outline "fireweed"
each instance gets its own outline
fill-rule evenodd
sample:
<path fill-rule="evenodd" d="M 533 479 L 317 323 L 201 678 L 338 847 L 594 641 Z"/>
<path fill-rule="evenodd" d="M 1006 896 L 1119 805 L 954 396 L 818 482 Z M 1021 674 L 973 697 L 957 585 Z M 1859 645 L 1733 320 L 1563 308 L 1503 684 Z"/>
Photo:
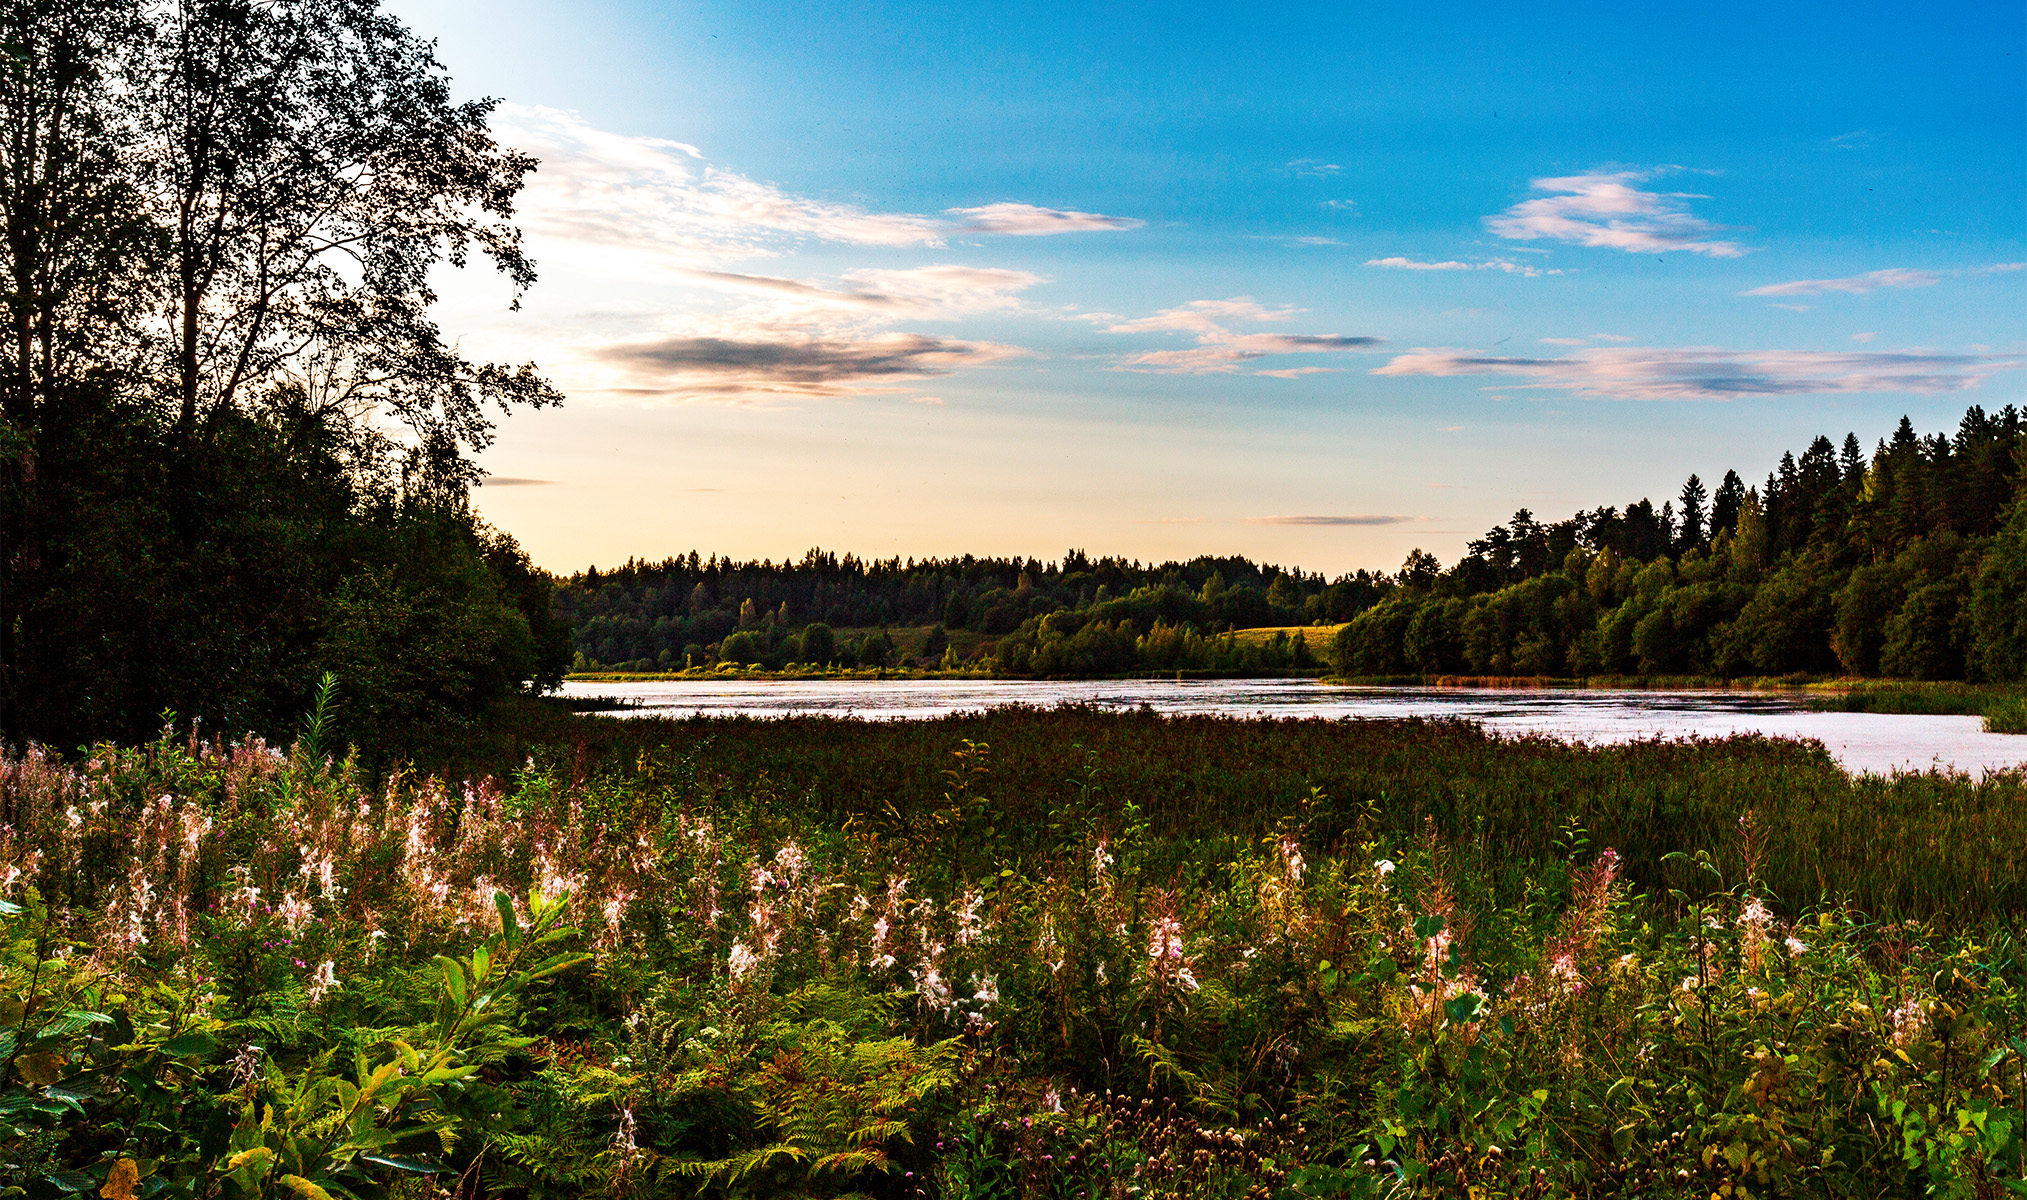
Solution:
<path fill-rule="evenodd" d="M 765 778 L 734 785 L 701 761 L 569 778 L 531 763 L 511 780 L 368 779 L 350 764 L 313 764 L 259 743 L 200 745 L 167 739 L 141 751 L 106 749 L 72 767 L 36 751 L 0 764 L 0 872 L 14 949 L 0 995 L 18 1040 L 58 1001 L 130 1025 L 170 1021 L 207 1031 L 178 1078 L 224 1098 L 421 1026 L 447 963 L 518 927 L 511 896 L 533 913 L 567 901 L 588 966 L 555 976 L 478 1074 L 438 1082 L 441 1149 L 425 1164 L 390 1153 L 354 1162 L 354 1194 L 457 1195 L 1335 1196 L 1340 1195 L 1995 1195 L 2022 1190 L 2027 1023 L 2020 949 L 2001 929 L 1877 921 L 1843 905 L 1787 911 L 1747 873 L 1733 885 L 1710 858 L 1642 865 L 1669 886 L 1639 895 L 1620 852 L 1568 837 L 1568 854 L 1531 860 L 1526 895 L 1504 894 L 1469 839 L 1386 828 L 1373 805 L 1340 820 L 1318 790 L 1254 843 L 1192 859 L 1124 802 L 1095 802 L 1092 778 L 1006 782 L 1063 795 L 1060 834 L 1044 853 L 1006 853 L 993 816 L 991 754 L 979 741 L 955 745 L 948 804 L 923 818 L 886 808 L 837 819 L 787 801 Z M 161 1169 L 109 1120 L 136 1081 L 93 1074 L 90 1027 L 8 1064 L 6 1167 L 52 1195 Z"/>

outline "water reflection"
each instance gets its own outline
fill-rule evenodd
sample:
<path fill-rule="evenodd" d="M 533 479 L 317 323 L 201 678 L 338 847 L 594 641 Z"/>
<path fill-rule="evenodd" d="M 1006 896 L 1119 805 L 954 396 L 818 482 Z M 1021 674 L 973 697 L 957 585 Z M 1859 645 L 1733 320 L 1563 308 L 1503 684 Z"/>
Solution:
<path fill-rule="evenodd" d="M 1377 688 L 1337 687 L 1299 680 L 1173 680 L 1071 681 L 947 680 L 714 680 L 564 684 L 565 696 L 618 698 L 640 705 L 619 714 L 652 716 L 825 714 L 866 718 L 920 719 L 1011 704 L 1050 706 L 1070 701 L 1120 709 L 1146 706 L 1163 713 L 1325 718 L 1435 716 L 1468 718 L 1501 733 L 1536 733 L 1596 744 L 1655 737 L 1718 736 L 1743 732 L 1819 740 L 1845 769 L 1854 773 L 1941 768 L 1977 774 L 2027 765 L 2027 737 L 1984 733 L 1979 717 L 1810 712 L 1793 696 L 1761 692 Z"/>

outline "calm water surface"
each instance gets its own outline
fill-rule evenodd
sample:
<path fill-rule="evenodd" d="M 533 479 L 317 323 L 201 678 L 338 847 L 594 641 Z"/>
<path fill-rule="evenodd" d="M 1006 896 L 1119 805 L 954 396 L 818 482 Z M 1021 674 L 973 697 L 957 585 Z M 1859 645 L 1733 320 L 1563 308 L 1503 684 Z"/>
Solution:
<path fill-rule="evenodd" d="M 1536 733 L 1595 744 L 1658 737 L 1717 736 L 1744 732 L 1819 740 L 1846 771 L 1879 773 L 1937 767 L 1976 774 L 2027 765 L 2027 736 L 1984 733 L 1980 717 L 1809 712 L 1792 696 L 1755 692 L 1373 688 L 1339 687 L 1298 680 L 1140 680 L 1116 681 L 900 680 L 716 680 L 607 683 L 565 682 L 564 696 L 621 698 L 642 705 L 620 715 L 667 716 L 824 714 L 865 718 L 922 719 L 1010 704 L 1049 706 L 1071 701 L 1121 709 L 1147 706 L 1164 713 L 1289 717 L 1461 717 L 1506 734 Z"/>

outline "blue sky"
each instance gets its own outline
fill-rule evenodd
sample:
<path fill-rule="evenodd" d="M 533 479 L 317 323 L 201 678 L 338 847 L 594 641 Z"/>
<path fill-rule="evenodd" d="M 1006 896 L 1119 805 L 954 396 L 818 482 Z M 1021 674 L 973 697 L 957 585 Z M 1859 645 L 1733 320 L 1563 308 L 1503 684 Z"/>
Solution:
<path fill-rule="evenodd" d="M 405 0 L 393 9 L 438 43 L 460 93 L 501 97 L 500 133 L 542 157 L 523 215 L 544 278 L 516 314 L 490 279 L 453 281 L 444 321 L 474 353 L 538 360 L 571 398 L 561 411 L 512 417 L 489 455 L 481 508 L 554 570 L 690 550 L 777 559 L 815 545 L 873 555 L 1118 553 L 1147 559 L 1234 552 L 1317 570 L 1396 566 L 1414 545 L 1454 560 L 1466 540 L 1523 505 L 1544 516 L 1674 493 L 1687 473 L 1756 475 L 1819 432 L 1873 439 L 1906 412 L 1924 429 L 1952 426 L 1965 405 L 2019 403 L 2027 373 L 2027 21 L 2019 4 L 1763 6 L 1278 5 L 541 4 Z"/>

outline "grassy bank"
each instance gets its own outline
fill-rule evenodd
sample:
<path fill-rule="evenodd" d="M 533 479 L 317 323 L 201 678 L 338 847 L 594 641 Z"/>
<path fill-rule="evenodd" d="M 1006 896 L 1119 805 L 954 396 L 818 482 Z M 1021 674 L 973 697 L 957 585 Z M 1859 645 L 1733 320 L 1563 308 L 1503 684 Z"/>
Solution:
<path fill-rule="evenodd" d="M 2027 1177 L 2017 1112 L 2027 1103 L 2026 806 L 2019 778 L 1847 780 L 1820 752 L 1761 739 L 1583 749 L 1445 722 L 1271 722 L 1033 709 L 924 722 L 588 719 L 532 705 L 477 753 L 514 756 L 510 775 L 452 787 L 407 771 L 376 780 L 256 747 L 109 749 L 74 767 L 31 755 L 0 772 L 6 897 L 0 1003 L 17 1050 L 0 1077 L 0 1160 L 30 1194 L 298 1195 L 769 1196 L 1990 1195 Z"/>
<path fill-rule="evenodd" d="M 1987 732 L 2027 734 L 2027 688 L 2020 685 L 1975 684 L 1948 682 L 1847 681 L 1830 694 L 1812 698 L 1812 706 L 1838 711 L 1951 715 L 1982 715 Z"/>

